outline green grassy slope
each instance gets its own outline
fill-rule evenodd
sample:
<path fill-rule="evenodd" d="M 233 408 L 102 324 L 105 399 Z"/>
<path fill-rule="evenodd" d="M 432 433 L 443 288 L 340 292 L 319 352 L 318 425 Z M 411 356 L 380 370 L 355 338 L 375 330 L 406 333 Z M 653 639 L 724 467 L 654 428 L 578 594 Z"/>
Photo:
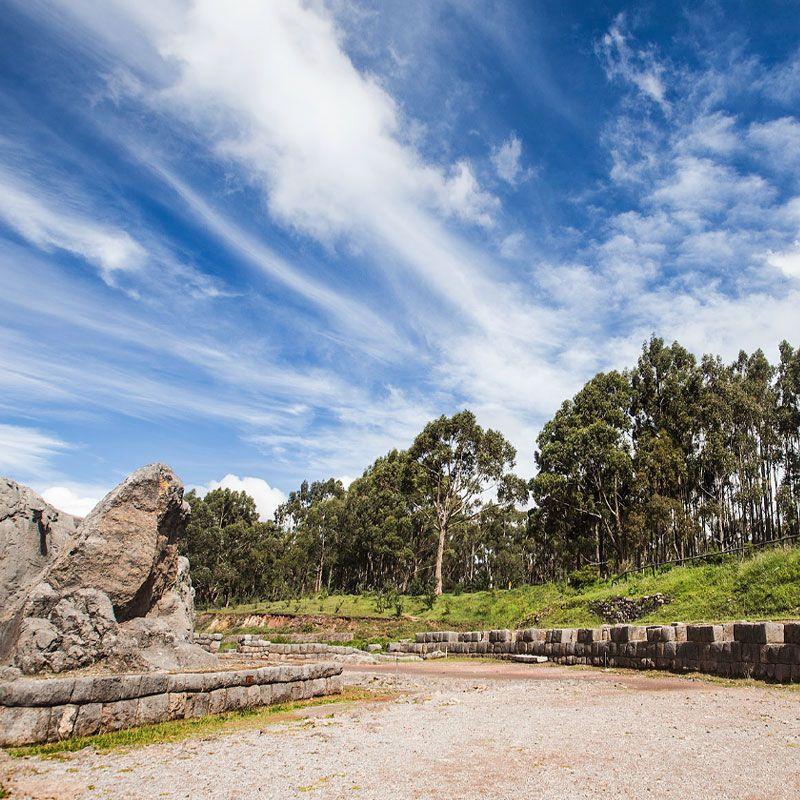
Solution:
<path fill-rule="evenodd" d="M 620 595 L 637 596 L 659 593 L 669 596 L 672 601 L 640 620 L 646 623 L 712 621 L 743 619 L 779 619 L 800 617 L 800 548 L 767 551 L 744 560 L 726 559 L 719 563 L 676 568 L 653 575 L 637 575 L 616 583 L 600 582 L 576 590 L 561 582 L 515 589 L 444 595 L 430 608 L 422 597 L 403 597 L 401 617 L 393 605 L 380 611 L 375 597 L 370 595 L 336 595 L 287 601 L 259 603 L 216 611 L 220 614 L 246 614 L 261 613 L 360 618 L 359 635 L 369 635 L 370 626 L 385 633 L 388 626 L 397 634 L 423 629 L 461 629 L 533 626 L 549 627 L 568 626 L 595 626 L 603 622 L 589 607 L 591 601 Z"/>

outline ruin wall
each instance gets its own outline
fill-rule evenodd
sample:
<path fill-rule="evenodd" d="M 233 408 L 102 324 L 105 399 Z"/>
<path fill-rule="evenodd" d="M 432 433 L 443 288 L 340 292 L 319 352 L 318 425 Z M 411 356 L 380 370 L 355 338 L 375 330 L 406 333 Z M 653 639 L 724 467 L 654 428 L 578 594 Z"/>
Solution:
<path fill-rule="evenodd" d="M 544 657 L 558 664 L 667 670 L 677 672 L 700 672 L 724 677 L 751 678 L 781 683 L 800 682 L 800 622 L 739 622 L 722 624 L 622 625 L 587 628 L 526 629 L 513 631 L 506 629 L 466 632 L 443 631 L 418 633 L 414 642 L 396 642 L 389 645 L 389 653 L 411 653 L 424 657 L 444 652 L 449 655 L 509 658 L 532 656 Z"/>
<path fill-rule="evenodd" d="M 119 730 L 142 725 L 196 717 L 339 693 L 342 688 L 342 666 L 333 664 L 312 664 L 269 666 L 254 669 L 185 673 L 156 673 L 40 679 L 22 677 L 0 683 L 0 746 L 15 746 L 40 743 Z"/>

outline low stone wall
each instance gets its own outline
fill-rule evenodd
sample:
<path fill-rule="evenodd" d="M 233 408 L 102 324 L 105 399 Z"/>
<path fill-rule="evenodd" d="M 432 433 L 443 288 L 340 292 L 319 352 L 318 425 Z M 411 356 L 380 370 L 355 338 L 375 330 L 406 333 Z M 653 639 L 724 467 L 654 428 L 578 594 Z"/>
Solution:
<path fill-rule="evenodd" d="M 342 667 L 333 663 L 271 666 L 254 669 L 191 673 L 161 673 L 45 679 L 19 678 L 0 683 L 0 745 L 8 746 L 39 743 L 118 730 L 139 725 L 195 717 L 338 693 L 342 687 Z"/>
<path fill-rule="evenodd" d="M 423 657 L 440 652 L 463 656 L 488 656 L 506 658 L 516 655 L 544 656 L 558 664 L 621 667 L 641 669 L 660 669 L 681 672 L 693 671 L 729 677 L 747 677 L 778 682 L 800 682 L 800 622 L 743 622 L 739 623 L 686 625 L 679 623 L 655 626 L 629 625 L 605 626 L 599 628 L 499 630 L 464 632 L 441 631 L 416 634 L 415 642 L 396 642 L 389 645 L 389 653 L 413 653 Z"/>
<path fill-rule="evenodd" d="M 355 635 L 351 632 L 324 631 L 317 633 L 280 633 L 281 638 L 285 639 L 292 643 L 318 643 L 322 640 L 328 643 L 345 643 L 353 640 Z"/>
<path fill-rule="evenodd" d="M 194 643 L 209 652 L 215 654 L 219 652 L 223 638 L 223 634 L 202 633 L 194 632 Z"/>
<path fill-rule="evenodd" d="M 262 658 L 275 661 L 292 660 L 309 660 L 316 661 L 324 659 L 332 659 L 340 660 L 345 657 L 362 658 L 366 655 L 364 651 L 354 647 L 317 642 L 303 643 L 274 643 L 252 635 L 238 636 L 236 652 L 249 657 Z"/>

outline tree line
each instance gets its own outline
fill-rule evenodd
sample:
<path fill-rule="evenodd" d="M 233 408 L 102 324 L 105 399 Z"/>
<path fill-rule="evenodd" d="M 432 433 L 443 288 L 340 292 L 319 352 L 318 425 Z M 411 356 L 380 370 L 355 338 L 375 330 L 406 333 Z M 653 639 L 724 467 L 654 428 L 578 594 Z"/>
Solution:
<path fill-rule="evenodd" d="M 629 568 L 800 535 L 800 350 L 782 342 L 778 365 L 771 365 L 761 350 L 728 363 L 708 354 L 698 360 L 682 346 L 653 337 L 646 344 L 632 369 L 597 374 L 544 425 L 535 445 L 536 477 L 526 482 L 514 473 L 516 451 L 500 432 L 482 428 L 469 410 L 429 422 L 407 450 L 394 450 L 379 458 L 346 489 L 338 479 L 304 483 L 278 508 L 272 521 L 259 522 L 254 501 L 243 493 L 219 488 L 202 498 L 192 491 L 188 496 L 193 512 L 185 545 L 200 603 L 217 604 L 327 592 L 433 593 L 511 586 L 563 578 L 575 572 L 603 575 Z"/>

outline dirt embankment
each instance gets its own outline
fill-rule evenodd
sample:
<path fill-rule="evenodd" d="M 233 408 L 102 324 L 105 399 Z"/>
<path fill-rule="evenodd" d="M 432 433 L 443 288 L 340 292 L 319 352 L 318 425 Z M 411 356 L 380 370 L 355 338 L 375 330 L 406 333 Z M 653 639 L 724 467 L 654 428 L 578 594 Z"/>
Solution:
<path fill-rule="evenodd" d="M 252 613 L 202 612 L 197 614 L 196 629 L 201 631 L 215 633 L 225 633 L 239 630 L 262 629 L 276 634 L 317 633 L 322 641 L 325 637 L 336 638 L 338 634 L 350 633 L 357 634 L 368 631 L 368 635 L 389 637 L 407 635 L 410 619 L 396 619 L 298 614 Z M 425 629 L 427 625 L 417 623 L 416 628 Z"/>

